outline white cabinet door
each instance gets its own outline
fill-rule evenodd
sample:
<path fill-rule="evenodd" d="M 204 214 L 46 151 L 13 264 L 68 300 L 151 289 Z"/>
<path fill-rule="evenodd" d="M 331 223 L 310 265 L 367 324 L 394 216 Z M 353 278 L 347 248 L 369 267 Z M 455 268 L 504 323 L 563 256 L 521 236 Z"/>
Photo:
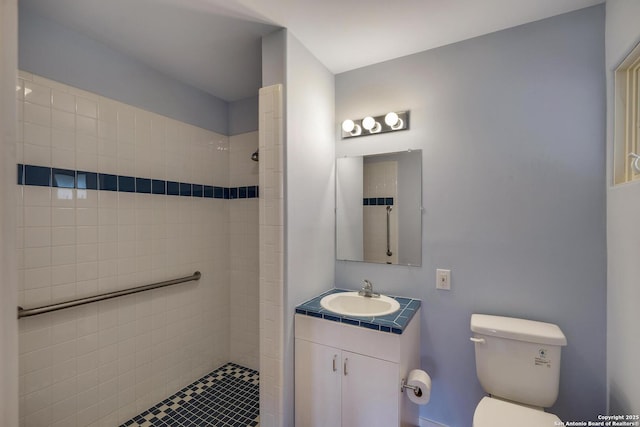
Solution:
<path fill-rule="evenodd" d="M 399 421 L 399 368 L 398 364 L 342 350 L 342 427 L 382 427 L 397 426 Z"/>
<path fill-rule="evenodd" d="M 331 347 L 295 338 L 295 427 L 337 427 L 341 425 L 341 383 L 342 375 L 341 350 Z"/>

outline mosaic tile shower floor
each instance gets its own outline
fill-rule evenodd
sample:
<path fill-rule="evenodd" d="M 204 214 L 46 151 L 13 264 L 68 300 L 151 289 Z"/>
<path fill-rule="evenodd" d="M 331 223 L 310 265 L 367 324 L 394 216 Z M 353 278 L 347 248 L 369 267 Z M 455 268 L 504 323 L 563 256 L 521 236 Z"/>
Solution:
<path fill-rule="evenodd" d="M 120 427 L 253 427 L 259 426 L 259 376 L 258 372 L 233 363 L 228 363 L 200 379 L 168 398 L 121 425 Z"/>

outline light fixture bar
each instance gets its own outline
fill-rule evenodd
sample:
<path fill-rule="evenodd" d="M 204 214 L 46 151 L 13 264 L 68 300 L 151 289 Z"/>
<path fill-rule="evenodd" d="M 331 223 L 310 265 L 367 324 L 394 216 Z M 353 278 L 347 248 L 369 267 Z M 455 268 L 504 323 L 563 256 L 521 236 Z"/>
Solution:
<path fill-rule="evenodd" d="M 341 124 L 341 131 L 342 139 L 350 138 L 354 137 L 371 135 L 409 129 L 409 111 L 403 111 L 401 112 L 391 112 L 384 115 L 374 116 L 370 116 L 360 119 L 346 119 Z"/>

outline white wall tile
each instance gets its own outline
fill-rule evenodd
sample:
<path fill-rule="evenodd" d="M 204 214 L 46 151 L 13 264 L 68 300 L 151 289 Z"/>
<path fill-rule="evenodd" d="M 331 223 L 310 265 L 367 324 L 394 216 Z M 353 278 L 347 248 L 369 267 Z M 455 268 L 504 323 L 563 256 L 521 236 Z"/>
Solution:
<path fill-rule="evenodd" d="M 118 120 L 117 111 L 117 102 L 113 101 L 106 98 L 100 97 L 98 103 L 98 118 L 103 121 L 117 125 L 117 118 Z"/>
<path fill-rule="evenodd" d="M 97 403 L 91 406 L 82 406 L 78 403 L 79 408 L 84 408 L 78 410 L 78 412 L 76 420 L 78 425 L 89 426 L 98 419 L 98 407 Z"/>
<path fill-rule="evenodd" d="M 28 373 L 29 374 L 24 375 L 24 386 L 23 390 L 24 394 L 28 394 L 33 392 L 50 386 L 51 384 L 51 367 L 46 368 L 42 369 Z"/>
<path fill-rule="evenodd" d="M 43 288 L 49 288 L 52 284 L 52 270 L 49 266 L 41 268 L 29 268 L 24 271 L 24 289 L 29 290 Z"/>
<path fill-rule="evenodd" d="M 55 227 L 60 226 L 75 226 L 75 209 L 73 208 L 53 207 L 52 211 L 51 225 Z"/>
<path fill-rule="evenodd" d="M 63 131 L 75 133 L 76 119 L 76 114 L 54 109 L 52 111 L 51 126 L 55 129 L 63 130 Z"/>
<path fill-rule="evenodd" d="M 39 146 L 44 147 L 51 147 L 51 127 L 49 126 L 38 124 L 39 123 L 28 122 L 24 121 L 24 140 L 25 144 L 30 144 Z"/>
<path fill-rule="evenodd" d="M 76 245 L 66 245 L 64 246 L 57 246 L 52 248 L 51 255 L 51 265 L 56 266 L 72 264 L 76 263 Z"/>
<path fill-rule="evenodd" d="M 29 90 L 27 95 L 25 97 L 25 101 L 49 107 L 51 104 L 51 88 L 31 81 L 24 81 L 24 88 Z"/>
<path fill-rule="evenodd" d="M 83 153 L 97 155 L 98 153 L 98 139 L 95 135 L 91 135 L 87 133 L 77 133 L 76 138 L 76 149 L 79 153 Z"/>
<path fill-rule="evenodd" d="M 70 150 L 51 148 L 51 162 L 58 167 L 63 169 L 67 169 L 76 170 L 76 155 L 75 151 Z"/>
<path fill-rule="evenodd" d="M 117 122 L 119 131 L 122 129 L 134 130 L 135 126 L 135 108 L 125 105 L 121 103 L 117 103 Z M 133 133 L 131 137 L 133 139 Z"/>
<path fill-rule="evenodd" d="M 171 196 L 145 195 L 89 190 L 73 190 L 26 186 L 20 188 L 19 213 L 21 303 L 29 307 L 184 275 L 200 270 L 204 275 L 199 283 L 145 293 L 127 299 L 106 301 L 21 322 L 21 348 L 20 365 L 22 402 L 20 415 L 24 425 L 53 426 L 117 425 L 214 368 L 230 360 L 229 349 L 229 201 L 207 199 L 195 200 Z M 20 112 L 28 105 L 18 148 L 26 164 L 146 177 L 229 187 L 229 138 L 27 73 L 20 73 L 34 91 L 25 99 L 17 95 Z M 257 239 L 257 226 L 250 226 L 252 216 L 257 219 L 257 200 L 247 200 L 255 209 L 242 208 L 236 228 L 239 238 L 236 252 L 251 248 L 250 238 Z M 256 338 L 248 331 L 238 334 L 238 348 L 257 360 Z M 249 282 L 255 279 L 256 267 L 250 267 L 251 273 L 238 275 L 240 296 L 249 294 Z M 235 261 L 237 271 L 258 260 L 255 255 L 244 254 L 245 264 Z"/>
<path fill-rule="evenodd" d="M 75 124 L 77 133 L 80 134 L 94 137 L 98 137 L 97 123 L 97 119 L 89 117 L 82 116 L 78 114 L 76 117 L 76 122 Z"/>
<path fill-rule="evenodd" d="M 51 370 L 52 374 L 51 382 L 55 383 L 69 379 L 76 376 L 78 371 L 76 361 L 75 359 L 71 359 L 71 360 L 54 365 Z"/>
<path fill-rule="evenodd" d="M 35 330 L 22 333 L 19 346 L 19 351 L 21 354 L 45 348 L 51 346 L 51 329 L 46 327 L 44 328 Z"/>
<path fill-rule="evenodd" d="M 28 227 L 30 226 L 39 227 L 44 226 L 46 227 L 51 226 L 51 207 L 30 207 L 24 210 L 24 226 Z"/>
<path fill-rule="evenodd" d="M 40 247 L 44 247 L 51 246 L 51 228 L 47 227 L 26 227 L 24 230 L 24 240 L 23 245 L 27 248 Z"/>
<path fill-rule="evenodd" d="M 52 399 L 52 403 L 56 403 L 64 401 L 68 399 L 74 398 L 77 392 L 76 385 L 76 381 L 74 377 L 70 379 L 64 380 L 54 384 L 51 387 Z"/>
<path fill-rule="evenodd" d="M 34 248 L 24 248 L 25 264 L 25 268 L 29 269 L 50 266 L 52 263 L 52 252 L 50 247 L 38 247 Z"/>
<path fill-rule="evenodd" d="M 75 283 L 67 283 L 65 284 L 56 285 L 51 287 L 51 298 L 53 302 L 60 302 L 64 301 L 73 300 L 77 298 L 77 292 Z"/>
<path fill-rule="evenodd" d="M 76 166 L 77 170 L 84 171 L 95 171 L 108 172 L 100 170 L 99 158 L 94 154 L 90 153 L 76 152 Z M 113 173 L 113 169 L 109 169 L 109 173 Z"/>
<path fill-rule="evenodd" d="M 77 230 L 77 244 L 98 244 L 98 226 L 84 226 L 78 225 Z M 94 220 L 91 218 L 87 219 L 87 221 Z"/>
<path fill-rule="evenodd" d="M 96 101 L 79 96 L 76 99 L 76 111 L 78 115 L 81 115 L 96 119 L 98 116 L 98 105 Z"/>
<path fill-rule="evenodd" d="M 24 113 L 23 119 L 25 123 L 29 123 L 45 127 L 50 127 L 52 124 L 52 117 L 51 110 L 48 106 L 44 106 L 28 102 L 25 102 L 24 106 L 23 115 Z"/>
<path fill-rule="evenodd" d="M 50 146 L 34 145 L 34 144 L 24 142 L 23 149 L 23 160 L 25 164 L 29 164 L 43 166 L 51 166 L 51 159 L 52 155 Z"/>
<path fill-rule="evenodd" d="M 261 384 L 260 391 L 261 413 L 261 423 L 267 426 L 281 425 L 282 415 L 281 410 L 283 399 L 281 387 L 283 382 L 282 367 L 283 359 L 281 343 L 284 331 L 282 321 L 269 313 L 282 312 L 284 277 L 282 273 L 284 240 L 284 228 L 278 217 L 266 218 L 266 204 L 274 202 L 283 204 L 283 177 L 280 169 L 282 164 L 280 160 L 283 154 L 281 121 L 276 118 L 281 115 L 282 102 L 281 85 L 276 85 L 260 89 L 259 100 L 259 113 L 260 127 L 259 144 L 261 159 L 259 174 L 260 190 L 259 208 L 260 240 L 260 332 L 260 360 Z"/>
<path fill-rule="evenodd" d="M 50 270 L 51 278 L 51 285 L 72 284 L 75 286 L 76 278 L 76 268 L 74 264 L 68 264 L 66 265 L 52 266 Z"/>
<path fill-rule="evenodd" d="M 73 189 L 65 188 L 52 188 L 51 191 L 52 196 L 52 200 L 51 205 L 54 207 L 59 207 L 73 209 L 75 206 L 75 195 Z"/>
<path fill-rule="evenodd" d="M 66 92 L 64 92 L 58 89 L 51 89 L 51 104 L 52 108 L 72 113 L 76 112 L 75 96 Z"/>

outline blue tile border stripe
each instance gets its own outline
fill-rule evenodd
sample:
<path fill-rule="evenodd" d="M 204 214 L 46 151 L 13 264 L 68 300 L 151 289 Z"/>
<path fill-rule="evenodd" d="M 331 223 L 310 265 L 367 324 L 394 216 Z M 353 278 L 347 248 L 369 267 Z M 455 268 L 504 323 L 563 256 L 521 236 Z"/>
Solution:
<path fill-rule="evenodd" d="M 51 177 L 52 172 L 51 168 L 29 165 L 24 165 L 24 177 L 23 181 L 25 185 L 44 186 L 52 186 Z"/>
<path fill-rule="evenodd" d="M 97 190 L 98 188 L 98 174 L 93 172 L 76 171 L 76 188 L 80 189 L 84 189 Z"/>
<path fill-rule="evenodd" d="M 394 204 L 394 198 L 392 197 L 380 197 L 376 198 L 374 197 L 372 198 L 363 198 L 363 206 L 393 206 Z"/>
<path fill-rule="evenodd" d="M 402 334 L 404 330 L 421 306 L 421 300 L 402 297 L 390 296 L 392 298 L 396 299 L 400 305 L 400 309 L 396 312 L 388 315 L 376 317 L 366 317 L 344 316 L 329 311 L 325 309 L 320 305 L 320 301 L 323 297 L 334 293 L 347 292 L 352 292 L 344 289 L 339 289 L 333 288 L 297 306 L 294 313 L 339 322 L 346 324 L 393 334 Z"/>
<path fill-rule="evenodd" d="M 222 187 L 199 184 L 159 180 L 151 178 L 126 176 L 55 168 L 33 165 L 17 164 L 17 184 L 20 185 L 92 190 L 124 192 L 160 195 L 170 195 L 203 198 L 230 199 L 250 199 L 259 197 L 259 186 Z"/>

